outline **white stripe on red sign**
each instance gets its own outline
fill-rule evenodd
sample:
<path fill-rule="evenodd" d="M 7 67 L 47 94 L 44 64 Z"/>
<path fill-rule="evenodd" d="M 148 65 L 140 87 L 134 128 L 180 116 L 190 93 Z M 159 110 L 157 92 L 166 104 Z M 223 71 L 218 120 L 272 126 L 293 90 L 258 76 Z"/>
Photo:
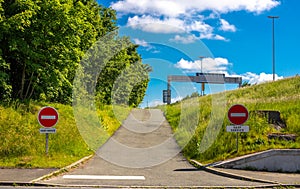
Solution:
<path fill-rule="evenodd" d="M 246 117 L 246 113 L 231 113 L 230 116 L 233 117 Z"/>
<path fill-rule="evenodd" d="M 53 115 L 43 115 L 42 114 L 41 119 L 45 119 L 52 120 L 56 119 L 56 116 L 55 115 L 51 116 Z"/>

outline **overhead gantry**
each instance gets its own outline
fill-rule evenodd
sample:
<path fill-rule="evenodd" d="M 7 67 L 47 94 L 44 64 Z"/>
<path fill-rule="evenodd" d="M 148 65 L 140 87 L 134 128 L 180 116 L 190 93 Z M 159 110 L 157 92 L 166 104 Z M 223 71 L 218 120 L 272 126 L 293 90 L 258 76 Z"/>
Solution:
<path fill-rule="evenodd" d="M 169 75 L 168 78 L 167 90 L 163 90 L 163 102 L 169 104 L 171 103 L 171 82 L 190 82 L 201 83 L 202 85 L 201 94 L 204 95 L 205 85 L 205 83 L 212 84 L 239 84 L 239 87 L 241 87 L 242 83 L 242 77 L 225 77 L 225 74 L 215 73 L 196 73 L 196 76 L 189 76 L 173 75 Z"/>

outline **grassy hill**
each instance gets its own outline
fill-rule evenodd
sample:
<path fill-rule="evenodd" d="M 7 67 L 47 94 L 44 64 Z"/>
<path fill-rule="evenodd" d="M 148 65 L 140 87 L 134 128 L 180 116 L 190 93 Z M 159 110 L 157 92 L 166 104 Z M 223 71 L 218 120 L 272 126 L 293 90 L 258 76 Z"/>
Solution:
<path fill-rule="evenodd" d="M 70 164 L 83 157 L 94 153 L 81 137 L 75 122 L 72 106 L 53 103 L 46 103 L 34 102 L 27 105 L 15 102 L 9 107 L 0 105 L 0 167 L 55 167 L 59 168 Z M 39 131 L 40 126 L 37 120 L 37 116 L 39 109 L 44 106 L 51 106 L 56 108 L 59 113 L 59 121 L 55 128 L 57 129 L 57 133 L 53 134 L 49 134 L 49 154 L 45 156 L 45 134 L 40 134 Z M 120 122 L 115 118 L 113 110 L 111 106 L 103 106 L 97 110 L 98 117 L 104 127 L 110 135 L 120 126 Z M 128 109 L 122 108 L 124 114 L 122 118 L 127 118 Z"/>
<path fill-rule="evenodd" d="M 227 114 L 224 115 L 222 127 L 213 144 L 204 152 L 200 152 L 199 147 L 205 132 L 213 115 L 211 115 L 212 105 L 212 98 L 221 94 L 209 95 L 202 97 L 196 97 L 199 103 L 199 121 L 194 134 L 186 146 L 184 140 L 186 132 L 178 132 L 175 135 L 179 145 L 185 145 L 183 152 L 186 157 L 196 159 L 204 163 L 208 163 L 259 151 L 275 148 L 300 148 L 300 77 L 295 77 L 248 87 L 222 93 L 226 98 L 226 111 L 234 104 L 242 104 L 246 106 L 250 113 L 250 118 L 244 125 L 250 126 L 250 133 L 239 133 L 239 151 L 236 153 L 236 134 L 226 132 L 226 126 L 230 124 L 227 118 Z M 280 111 L 282 120 L 286 123 L 287 127 L 278 131 L 269 123 L 265 117 L 254 112 L 258 110 L 273 110 Z M 182 104 L 178 103 L 162 107 L 165 112 L 167 118 L 175 132 L 179 129 L 178 126 L 180 120 Z M 295 134 L 299 136 L 295 141 L 288 141 L 276 139 L 268 139 L 268 134 L 273 133 L 282 133 Z M 193 116 L 193 111 L 186 110 L 184 117 Z M 189 119 L 182 121 L 187 123 Z M 192 100 L 187 98 L 187 101 Z"/>
<path fill-rule="evenodd" d="M 185 109 L 184 117 L 179 117 L 182 115 L 181 110 L 183 108 L 181 103 L 173 104 L 162 108 L 175 133 L 175 137 L 180 145 L 185 146 L 183 150 L 184 155 L 189 159 L 193 158 L 205 163 L 221 160 L 236 156 L 269 149 L 274 148 L 300 148 L 300 77 L 295 77 L 274 82 L 251 86 L 232 91 L 228 91 L 222 94 L 225 98 L 226 111 L 232 105 L 237 103 L 245 105 L 251 113 L 249 120 L 244 124 L 250 126 L 250 133 L 241 133 L 239 139 L 239 151 L 236 153 L 236 134 L 226 132 L 226 126 L 230 124 L 226 116 L 221 117 L 223 123 L 215 141 L 205 152 L 200 152 L 199 147 L 205 132 L 211 121 L 212 116 L 212 101 L 218 94 L 188 99 L 185 101 L 192 101 L 197 100 L 200 107 L 196 107 L 199 112 L 198 121 L 195 131 L 192 136 L 187 145 L 184 145 L 187 132 L 178 132 L 178 124 L 181 120 L 184 124 L 189 122 L 194 115 L 195 109 L 189 107 Z M 75 122 L 72 106 L 65 105 L 54 103 L 48 103 L 34 102 L 27 105 L 16 102 L 9 107 L 0 105 L 0 167 L 62 167 L 71 163 L 87 155 L 94 153 L 81 137 Z M 45 135 L 39 133 L 40 126 L 37 121 L 37 113 L 42 106 L 52 106 L 59 110 L 60 116 L 59 123 L 55 126 L 57 130 L 57 134 L 50 134 L 49 145 L 49 155 L 45 156 Z M 100 106 L 97 112 L 103 127 L 111 134 L 120 126 L 120 121 L 126 117 L 129 109 L 118 107 L 124 115 L 118 115 L 118 120 L 111 106 Z M 277 131 L 269 124 L 265 118 L 254 113 L 257 110 L 277 110 L 281 112 L 281 117 L 287 125 L 287 128 Z M 267 136 L 271 133 L 280 133 L 284 133 L 295 134 L 299 136 L 294 142 L 275 139 L 269 140 Z"/>

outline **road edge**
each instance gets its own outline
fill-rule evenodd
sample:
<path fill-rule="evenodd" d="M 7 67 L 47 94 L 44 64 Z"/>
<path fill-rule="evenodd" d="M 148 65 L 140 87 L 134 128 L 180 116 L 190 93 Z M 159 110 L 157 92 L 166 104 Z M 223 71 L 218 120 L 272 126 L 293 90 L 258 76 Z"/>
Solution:
<path fill-rule="evenodd" d="M 192 159 L 193 160 L 189 160 L 190 163 L 197 168 L 200 169 L 204 170 L 208 172 L 222 176 L 231 178 L 236 179 L 249 181 L 260 182 L 260 183 L 273 184 L 282 186 L 286 185 L 275 181 L 274 181 L 259 179 L 254 178 L 245 176 L 238 175 L 231 173 L 230 173 L 223 171 L 217 170 L 213 168 L 206 166 L 197 161 Z"/>
<path fill-rule="evenodd" d="M 63 173 L 68 172 L 72 169 L 73 169 L 84 163 L 89 160 L 93 157 L 94 157 L 95 154 L 94 154 L 84 157 L 77 161 L 71 164 L 60 169 L 50 173 L 42 176 L 36 179 L 30 181 L 30 183 L 36 184 L 38 182 L 43 180 L 48 179 L 54 176 L 57 176 Z"/>

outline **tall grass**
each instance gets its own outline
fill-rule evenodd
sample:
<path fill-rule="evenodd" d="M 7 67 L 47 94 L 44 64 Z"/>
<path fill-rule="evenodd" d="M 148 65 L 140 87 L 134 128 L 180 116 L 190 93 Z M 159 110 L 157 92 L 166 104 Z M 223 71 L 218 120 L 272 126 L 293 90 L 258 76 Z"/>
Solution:
<path fill-rule="evenodd" d="M 20 103 L 15 103 L 10 106 L 0 106 L 0 167 L 63 167 L 83 157 L 94 153 L 82 138 L 79 132 L 74 118 L 72 106 L 53 103 L 47 103 L 35 102 L 28 105 Z M 45 134 L 40 134 L 39 130 L 41 127 L 37 121 L 37 113 L 42 106 L 51 106 L 57 109 L 59 113 L 59 122 L 55 127 L 57 131 L 55 134 L 49 134 L 49 152 L 47 156 L 45 153 Z M 111 106 L 103 106 L 97 110 L 97 111 L 101 124 L 107 131 L 111 135 L 121 124 L 114 115 L 113 111 Z M 129 108 L 117 107 L 123 110 L 124 114 L 121 119 L 125 118 Z"/>
<path fill-rule="evenodd" d="M 250 113 L 250 118 L 244 125 L 250 126 L 250 131 L 247 133 L 239 133 L 239 151 L 236 153 L 236 134 L 226 132 L 226 126 L 230 124 L 225 114 L 221 130 L 213 144 L 205 151 L 201 153 L 200 146 L 205 132 L 211 120 L 212 103 L 211 99 L 215 96 L 210 95 L 203 97 L 199 97 L 199 122 L 194 135 L 187 145 L 183 146 L 183 152 L 187 158 L 192 158 L 197 159 L 205 163 L 222 160 L 232 157 L 264 150 L 275 148 L 300 148 L 300 77 L 296 77 L 273 82 L 261 84 L 226 92 L 226 110 L 234 104 L 244 104 L 248 109 Z M 266 119 L 260 116 L 255 114 L 255 110 L 276 110 L 281 112 L 281 118 L 287 123 L 287 128 L 280 131 L 275 130 L 270 124 L 268 124 Z M 177 128 L 179 122 L 181 111 L 180 104 L 174 104 L 164 108 L 166 116 L 173 129 Z M 295 142 L 276 140 L 269 140 L 267 136 L 269 134 L 278 132 L 293 134 L 295 134 L 299 136 Z M 186 137 L 184 131 L 180 136 L 176 136 L 179 146 L 182 142 L 181 141 Z"/>

